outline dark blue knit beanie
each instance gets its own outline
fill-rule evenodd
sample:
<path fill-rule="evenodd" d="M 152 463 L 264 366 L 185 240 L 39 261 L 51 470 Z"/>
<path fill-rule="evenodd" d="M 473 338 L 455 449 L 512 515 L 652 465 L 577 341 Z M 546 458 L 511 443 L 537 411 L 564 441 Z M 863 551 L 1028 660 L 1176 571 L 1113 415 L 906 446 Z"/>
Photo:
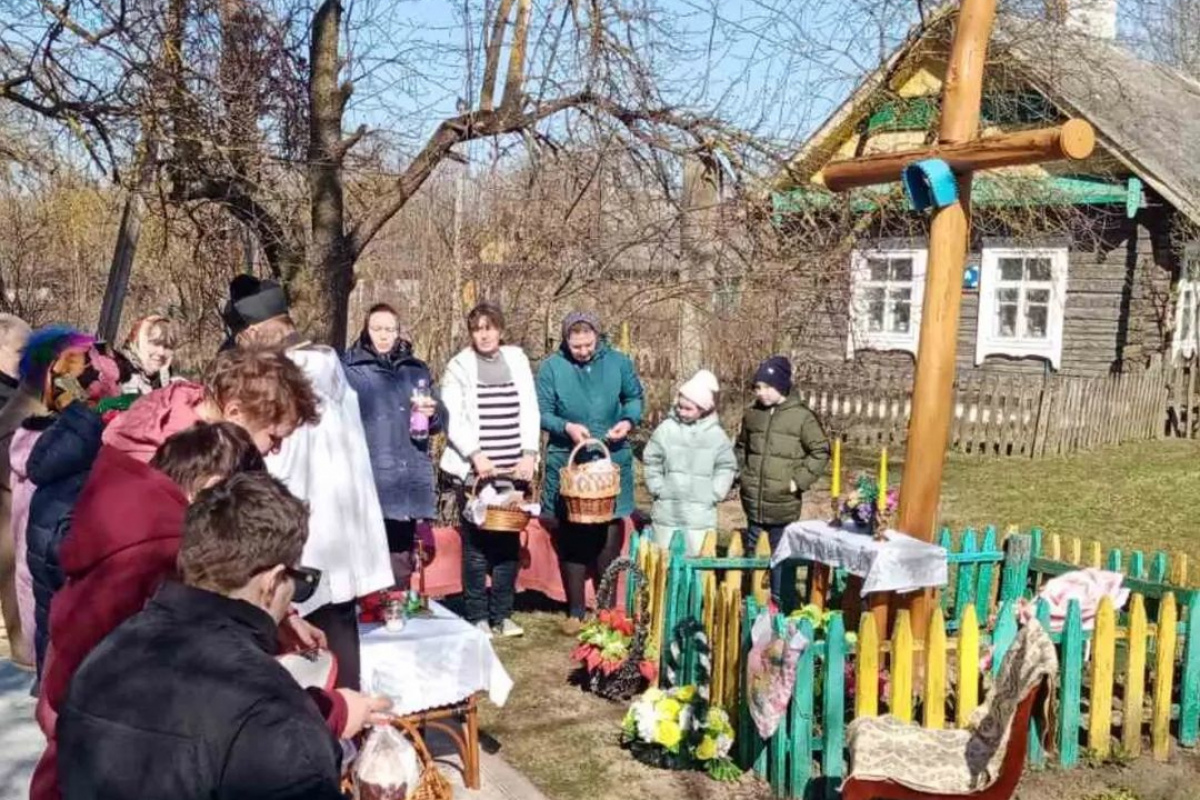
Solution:
<path fill-rule="evenodd" d="M 773 387 L 784 396 L 790 394 L 792 387 L 792 367 L 790 361 L 782 355 L 776 355 L 768 358 L 762 362 L 755 373 L 754 378 L 755 383 L 763 383 Z"/>

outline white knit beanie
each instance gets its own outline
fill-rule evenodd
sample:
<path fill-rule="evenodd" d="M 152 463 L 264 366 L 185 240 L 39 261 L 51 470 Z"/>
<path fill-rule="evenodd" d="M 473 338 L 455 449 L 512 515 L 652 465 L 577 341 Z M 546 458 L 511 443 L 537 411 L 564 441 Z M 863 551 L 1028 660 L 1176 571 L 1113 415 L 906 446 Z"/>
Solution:
<path fill-rule="evenodd" d="M 719 390 L 719 384 L 715 375 L 709 370 L 701 369 L 680 387 L 679 394 L 694 403 L 706 412 L 712 410 L 715 405 L 715 395 Z"/>

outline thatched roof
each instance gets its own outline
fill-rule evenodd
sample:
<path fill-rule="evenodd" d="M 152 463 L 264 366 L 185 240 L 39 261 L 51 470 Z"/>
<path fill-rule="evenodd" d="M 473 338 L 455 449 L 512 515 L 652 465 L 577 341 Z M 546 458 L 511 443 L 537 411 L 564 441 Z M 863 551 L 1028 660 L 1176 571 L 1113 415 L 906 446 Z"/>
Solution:
<path fill-rule="evenodd" d="M 1066 115 L 1086 119 L 1096 128 L 1099 144 L 1188 218 L 1200 224 L 1200 83 L 1175 70 L 1143 59 L 1120 44 L 1079 34 L 1061 25 L 1001 13 L 998 17 L 988 58 L 1021 75 Z M 957 7 L 949 3 L 930 16 L 925 25 L 914 31 L 877 71 L 868 76 L 803 145 L 775 185 L 794 185 L 814 174 L 837 149 L 839 136 L 872 111 L 873 98 L 932 41 L 946 38 Z"/>
<path fill-rule="evenodd" d="M 1045 22 L 1009 17 L 999 19 L 994 39 L 996 48 L 1003 48 L 1019 63 L 1021 71 L 1035 87 L 1067 113 L 1092 122 L 1101 144 L 1187 217 L 1200 223 L 1200 83 L 1175 70 L 1139 57 L 1118 43 L 1088 37 Z"/>

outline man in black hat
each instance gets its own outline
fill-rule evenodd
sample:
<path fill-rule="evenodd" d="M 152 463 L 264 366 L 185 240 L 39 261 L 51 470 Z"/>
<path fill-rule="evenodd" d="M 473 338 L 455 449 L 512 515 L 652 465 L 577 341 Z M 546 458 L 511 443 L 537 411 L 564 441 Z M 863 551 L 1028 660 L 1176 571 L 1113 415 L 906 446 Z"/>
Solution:
<path fill-rule="evenodd" d="M 286 295 L 279 283 L 241 274 L 230 283 L 230 298 L 222 313 L 236 346 L 280 347 L 305 372 L 321 402 L 320 421 L 300 428 L 283 442 L 279 451 L 266 458 L 268 470 L 310 506 L 310 534 L 304 553 L 304 563 L 323 571 L 322 581 L 309 601 L 297 604 L 304 618 L 323 631 L 338 662 L 338 687 L 357 689 L 360 681 L 359 646 L 356 607 L 357 599 L 392 586 L 393 578 L 385 527 L 373 475 L 356 393 L 348 382 L 337 353 L 329 347 L 314 344 L 298 332 L 290 316 Z"/>

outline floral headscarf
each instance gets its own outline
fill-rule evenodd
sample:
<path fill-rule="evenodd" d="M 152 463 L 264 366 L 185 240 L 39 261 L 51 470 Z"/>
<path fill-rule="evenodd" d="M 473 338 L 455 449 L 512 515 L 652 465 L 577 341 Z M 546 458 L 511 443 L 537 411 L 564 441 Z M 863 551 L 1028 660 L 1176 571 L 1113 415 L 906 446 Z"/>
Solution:
<path fill-rule="evenodd" d="M 40 394 L 43 404 L 52 410 L 61 410 L 74 401 L 84 401 L 94 408 L 102 399 L 119 395 L 119 370 L 115 361 L 97 349 L 96 338 L 67 326 L 56 325 L 42 328 L 32 333 L 22 353 L 18 369 L 22 382 Z"/>

